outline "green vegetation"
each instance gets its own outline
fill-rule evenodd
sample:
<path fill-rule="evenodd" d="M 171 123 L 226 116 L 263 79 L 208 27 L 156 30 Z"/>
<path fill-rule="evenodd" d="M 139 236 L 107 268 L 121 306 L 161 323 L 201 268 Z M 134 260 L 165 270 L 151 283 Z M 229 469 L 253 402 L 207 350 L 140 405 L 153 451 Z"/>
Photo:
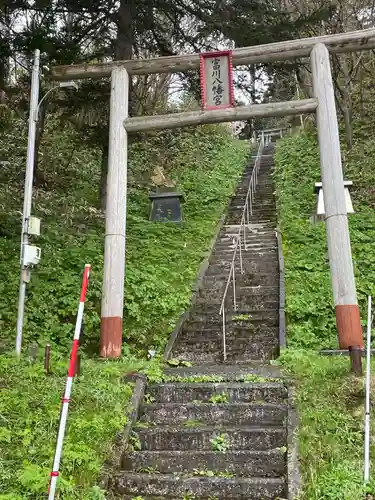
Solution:
<path fill-rule="evenodd" d="M 229 444 L 227 436 L 224 434 L 218 434 L 218 435 L 214 437 L 210 440 L 213 452 L 214 451 L 216 451 L 221 453 L 225 453 L 229 448 Z"/>
<path fill-rule="evenodd" d="M 276 155 L 276 177 L 280 228 L 283 236 L 283 249 L 285 258 L 288 329 L 289 346 L 308 348 L 328 348 L 337 346 L 336 331 L 324 223 L 311 223 L 309 218 L 316 213 L 316 197 L 314 193 L 314 183 L 320 180 L 319 154 L 315 135 L 311 133 L 303 133 L 286 139 L 279 144 Z M 375 142 L 362 137 L 354 145 L 352 151 L 344 153 L 345 161 L 344 177 L 353 181 L 352 197 L 355 213 L 349 216 L 352 251 L 355 268 L 358 297 L 365 326 L 367 295 L 375 293 L 375 249 L 373 243 L 375 239 L 375 219 L 373 191 L 375 176 L 373 165 L 375 157 Z"/>
<path fill-rule="evenodd" d="M 188 305 L 199 265 L 208 249 L 217 222 L 244 166 L 246 153 L 244 144 L 230 140 L 226 127 L 206 126 L 197 129 L 157 134 L 131 146 L 129 153 L 130 164 L 127 215 L 127 257 L 125 301 L 125 334 L 128 344 L 140 350 L 142 355 L 153 348 L 160 352 L 179 315 Z M 33 274 L 26 305 L 25 344 L 34 341 L 44 345 L 47 341 L 62 348 L 70 347 L 79 293 L 82 268 L 85 262 L 90 262 L 93 266 L 86 306 L 84 343 L 95 352 L 98 340 L 103 253 L 104 219 L 101 211 L 96 208 L 100 178 L 100 158 L 99 151 L 75 147 L 72 161 L 67 164 L 65 151 L 71 151 L 74 134 L 68 127 L 63 131 L 53 128 L 53 120 L 43 147 L 43 164 L 47 185 L 35 191 L 34 214 L 42 217 L 42 236 L 37 240 L 43 251 L 41 264 Z M 15 145 L 22 131 L 15 122 L 13 128 L 5 132 L 1 144 L 2 153 L 12 162 L 8 172 L 2 169 L 0 191 L 0 226 L 5 237 L 0 237 L 0 252 L 3 257 L 0 266 L 0 340 L 8 347 L 13 347 L 18 287 L 19 235 L 20 227 L 19 214 L 22 204 L 22 173 L 24 169 L 24 157 Z M 156 166 L 161 166 L 185 196 L 183 224 L 148 222 L 150 176 Z"/>
<path fill-rule="evenodd" d="M 61 397 L 64 388 L 67 366 L 66 359 L 56 356 L 52 358 L 52 375 L 46 376 L 40 359 L 34 363 L 25 357 L 21 364 L 15 359 L 2 355 L 0 359 L 0 378 L 1 398 L 0 423 L 0 499 L 19 500 L 27 498 L 40 499 L 45 498 L 54 450 L 61 403 Z M 58 485 L 64 499 L 101 499 L 105 496 L 98 487 L 94 485 L 104 461 L 112 454 L 114 437 L 123 427 L 126 422 L 124 411 L 131 395 L 132 389 L 131 384 L 124 384 L 121 379 L 123 374 L 131 370 L 145 368 L 145 363 L 130 359 L 117 362 L 97 362 L 86 359 L 82 365 L 82 374 L 75 380 L 69 416 L 67 433 L 64 445 L 61 474 Z"/>
<path fill-rule="evenodd" d="M 295 378 L 297 386 L 296 399 L 299 416 L 299 448 L 304 484 L 304 491 L 301 500 L 363 500 L 365 493 L 375 493 L 374 484 L 370 484 L 368 488 L 363 488 L 363 475 L 364 387 L 363 380 L 348 375 L 348 358 L 333 359 L 297 349 L 291 349 L 284 352 L 281 357 L 287 373 Z M 375 451 L 375 446 L 371 447 L 371 457 Z"/>
<path fill-rule="evenodd" d="M 23 360 L 18 364 L 10 353 L 0 356 L 0 482 L 1 500 L 36 499 L 45 498 L 54 449 L 62 394 L 67 370 L 67 357 L 72 338 L 83 267 L 86 261 L 93 265 L 85 311 L 82 353 L 82 375 L 75 381 L 58 487 L 65 500 L 93 500 L 105 497 L 96 484 L 105 461 L 112 456 L 114 439 L 125 423 L 124 411 L 131 395 L 131 385 L 122 383 L 123 374 L 137 369 L 146 372 L 151 382 L 163 379 L 160 355 L 179 315 L 187 307 L 200 262 L 205 256 L 218 221 L 244 167 L 247 153 L 243 144 L 232 140 L 226 127 L 214 126 L 152 135 L 130 145 L 129 194 L 127 213 L 127 260 L 125 322 L 125 344 L 122 361 L 104 362 L 89 358 L 98 348 L 103 251 L 104 219 L 98 203 L 100 176 L 100 151 L 73 144 L 74 132 L 67 126 L 63 127 L 51 117 L 42 143 L 40 160 L 46 181 L 35 190 L 33 213 L 42 217 L 42 236 L 37 240 L 42 249 L 42 264 L 33 272 L 27 300 Z M 0 190 L 0 295 L 0 348 L 10 352 L 14 347 L 17 295 L 18 291 L 20 211 L 22 204 L 22 173 L 24 169 L 25 128 L 14 118 L 11 127 L 5 128 L 0 145 L 2 155 L 10 161 L 11 167 L 2 167 Z M 150 177 L 155 167 L 160 165 L 185 196 L 183 225 L 157 224 L 148 221 Z M 48 342 L 52 344 L 52 375 L 45 377 L 40 350 Z M 39 345 L 39 358 L 35 363 L 27 356 L 32 343 Z M 145 361 L 149 348 L 158 351 L 154 360 Z M 133 447 L 140 446 L 134 435 Z"/>
<path fill-rule="evenodd" d="M 315 133 L 308 131 L 286 138 L 278 143 L 276 155 L 276 183 L 279 223 L 282 234 L 286 273 L 286 303 L 289 349 L 282 353 L 281 360 L 286 373 L 296 379 L 296 401 L 300 421 L 299 434 L 299 448 L 304 486 L 302 500 L 362 500 L 367 492 L 369 498 L 374 498 L 374 483 L 365 489 L 363 485 L 363 461 L 364 387 L 363 380 L 350 376 L 348 358 L 322 357 L 316 354 L 319 349 L 337 347 L 337 341 L 324 222 L 309 221 L 316 212 L 316 197 L 314 193 L 314 183 L 320 180 L 319 152 Z M 375 220 L 373 188 L 375 177 L 373 166 L 375 158 L 375 143 L 372 137 L 373 120 L 369 113 L 362 119 L 355 120 L 353 148 L 348 152 L 343 145 L 344 177 L 354 182 L 351 193 L 355 214 L 349 215 L 350 230 L 358 296 L 364 327 L 366 323 L 367 295 L 375 293 L 375 252 L 373 244 L 375 236 Z"/>
<path fill-rule="evenodd" d="M 229 399 L 229 397 L 227 393 L 223 392 L 224 393 L 213 394 L 209 399 L 209 403 L 216 404 L 228 403 Z"/>

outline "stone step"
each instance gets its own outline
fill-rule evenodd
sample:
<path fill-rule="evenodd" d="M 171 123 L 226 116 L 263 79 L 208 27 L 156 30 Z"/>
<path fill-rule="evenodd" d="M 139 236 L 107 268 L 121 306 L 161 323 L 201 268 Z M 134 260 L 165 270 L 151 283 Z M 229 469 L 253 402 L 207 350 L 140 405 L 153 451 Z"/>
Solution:
<path fill-rule="evenodd" d="M 137 433 L 141 447 L 141 451 L 159 451 L 163 450 L 176 451 L 192 450 L 211 451 L 215 451 L 212 441 L 221 435 L 225 435 L 225 440 L 228 447 L 228 451 L 237 450 L 265 450 L 279 448 L 285 446 L 286 438 L 286 427 L 262 426 L 248 426 L 222 427 L 215 425 L 212 426 L 186 427 L 181 428 L 174 426 L 167 426 L 145 429 L 137 429 Z"/>
<path fill-rule="evenodd" d="M 236 363 L 241 362 L 245 362 L 249 360 L 268 360 L 277 358 L 279 354 L 279 344 L 278 339 L 264 339 L 263 342 L 252 342 L 247 338 L 244 347 L 237 343 L 237 339 L 232 341 L 228 338 L 226 343 L 227 361 Z M 194 342 L 194 338 L 190 341 L 195 343 L 194 344 L 187 342 L 179 342 L 173 351 L 173 356 L 177 359 L 185 361 L 191 361 L 199 363 L 216 362 L 220 363 L 223 359 L 223 343 L 221 339 L 214 342 L 210 341 L 205 343 Z"/>
<path fill-rule="evenodd" d="M 278 274 L 279 270 L 279 264 L 277 260 L 273 260 L 256 262 L 249 262 L 245 260 L 243 263 L 243 269 L 244 273 L 273 273 Z M 208 270 L 207 268 L 206 276 L 222 275 L 228 274 L 231 267 L 231 262 L 222 260 L 219 264 L 219 261 L 218 261 L 209 265 Z M 236 262 L 235 268 L 236 274 L 241 272 L 239 262 Z"/>
<path fill-rule="evenodd" d="M 242 274 L 240 273 L 237 275 L 236 273 L 236 283 L 239 287 L 256 286 L 269 287 L 278 288 L 279 284 L 279 277 L 277 273 L 246 273 Z M 202 284 L 202 289 L 213 287 L 216 287 L 216 283 L 227 283 L 228 275 L 213 275 L 204 277 Z"/>
<path fill-rule="evenodd" d="M 262 300 L 258 297 L 255 296 L 250 298 L 240 298 L 236 303 L 238 309 L 245 313 L 249 313 L 253 311 L 279 311 L 279 300 Z M 198 298 L 194 307 L 194 313 L 200 313 L 212 315 L 219 314 L 220 304 L 222 303 L 208 303 L 203 299 Z M 228 295 L 226 299 L 225 310 L 227 312 L 232 312 L 234 308 L 233 301 L 233 296 Z"/>
<path fill-rule="evenodd" d="M 249 207 L 249 215 L 268 214 L 275 215 L 276 209 L 276 205 L 270 201 L 267 200 L 267 203 L 263 202 L 261 203 L 257 203 L 253 204 L 252 209 L 252 214 Z M 244 212 L 245 199 L 240 202 L 231 202 L 228 208 L 230 213 L 235 212 Z"/>
<path fill-rule="evenodd" d="M 268 224 L 271 228 L 276 228 L 277 224 L 277 220 L 276 215 L 271 215 L 273 216 L 263 216 L 258 218 L 250 217 L 250 223 L 257 222 L 264 224 Z M 240 224 L 242 220 L 242 213 L 237 213 L 239 214 L 228 214 L 225 220 L 226 224 Z"/>
<path fill-rule="evenodd" d="M 193 377 L 195 382 L 196 377 L 208 376 L 218 382 L 229 381 L 241 381 L 255 378 L 257 380 L 280 378 L 281 374 L 280 367 L 276 366 L 257 360 L 253 360 L 245 364 L 238 365 L 222 364 L 213 363 L 213 364 L 196 365 L 189 367 L 185 367 L 165 368 L 164 372 L 167 377 L 172 377 L 174 382 L 180 381 L 180 378 Z"/>
<path fill-rule="evenodd" d="M 277 247 L 273 243 L 268 247 L 255 247 L 241 239 L 241 245 L 236 241 L 232 242 L 228 241 L 225 245 L 221 244 L 220 246 L 215 245 L 213 251 L 213 255 L 217 256 L 219 255 L 224 257 L 228 259 L 231 259 L 237 243 L 237 251 L 238 259 L 240 256 L 240 250 L 241 248 L 242 258 L 247 259 L 257 259 L 264 258 L 268 260 L 271 258 L 274 259 L 278 259 L 278 252 Z"/>
<path fill-rule="evenodd" d="M 201 425 L 206 426 L 215 425 L 226 426 L 241 425 L 239 426 L 258 425 L 265 425 L 280 426 L 284 425 L 287 414 L 287 407 L 281 404 L 269 403 L 221 403 L 215 404 L 214 403 L 155 403 L 144 405 L 141 420 L 143 422 L 149 422 L 156 426 L 171 425 L 171 424 L 180 426 L 187 425 L 191 421 L 198 430 Z"/>
<path fill-rule="evenodd" d="M 236 304 L 237 308 L 245 309 L 248 307 L 252 309 L 266 308 L 267 309 L 279 308 L 279 293 L 277 292 L 271 294 L 266 292 L 260 293 L 252 293 L 254 294 L 247 293 L 247 289 L 241 289 L 236 286 Z M 223 292 L 218 292 L 206 290 L 205 293 L 201 292 L 197 297 L 195 303 L 196 307 L 209 307 L 217 305 L 220 309 L 224 295 Z M 233 296 L 233 288 L 231 284 L 227 292 L 226 299 L 228 305 L 233 304 L 234 299 Z"/>
<path fill-rule="evenodd" d="M 229 403 L 235 402 L 252 403 L 256 402 L 275 403 L 282 403 L 287 397 L 287 389 L 283 384 L 270 382 L 266 383 L 227 383 L 219 382 L 217 383 L 168 383 L 152 384 L 148 386 L 147 391 L 152 398 L 159 403 L 184 403 L 196 401 L 207 402 L 214 396 L 220 394 L 225 394 Z"/>
<path fill-rule="evenodd" d="M 148 470 L 153 470 L 159 473 L 184 473 L 188 471 L 212 471 L 216 473 L 222 471 L 239 476 L 272 477 L 276 477 L 284 475 L 286 471 L 286 457 L 282 450 L 252 451 L 235 451 L 220 453 L 213 451 L 207 451 L 193 450 L 191 451 L 150 451 L 136 452 L 128 454 L 123 458 L 123 469 L 144 472 Z"/>
<path fill-rule="evenodd" d="M 268 235 L 262 237 L 256 234 L 252 234 L 247 232 L 246 237 L 246 247 L 249 249 L 259 250 L 264 249 L 277 249 L 277 240 L 274 231 L 268 233 Z M 229 245 L 234 246 L 238 238 L 238 229 L 236 232 L 232 232 L 222 233 L 217 240 L 215 247 L 220 246 L 226 247 Z M 242 244 L 244 248 L 244 240 L 242 234 L 241 238 L 243 242 Z"/>
<path fill-rule="evenodd" d="M 269 261 L 271 260 L 278 261 L 278 253 L 276 248 L 266 249 L 255 249 L 246 245 L 246 249 L 242 242 L 241 250 L 240 254 L 240 246 L 238 245 L 236 256 L 236 260 L 240 261 L 240 256 L 242 253 L 242 260 L 265 260 Z M 215 247 L 212 253 L 211 257 L 211 261 L 219 260 L 220 258 L 224 260 L 232 261 L 234 250 L 234 244 L 230 244 L 225 248 L 219 248 Z"/>
<path fill-rule="evenodd" d="M 249 500 L 261 500 L 274 499 L 284 495 L 286 484 L 284 478 L 238 478 L 179 476 L 171 474 L 147 474 L 127 472 L 119 472 L 111 477 L 111 489 L 117 493 L 134 495 L 149 498 L 157 497 L 171 499 L 180 499 L 187 498 L 188 493 L 190 498 L 210 499 L 214 498 L 218 500 L 226 499 Z"/>
<path fill-rule="evenodd" d="M 269 326 L 278 326 L 278 310 L 272 309 L 269 310 L 261 309 L 251 310 L 226 311 L 226 323 L 228 324 L 232 322 L 234 317 L 237 324 L 242 324 L 246 323 L 265 324 Z M 204 309 L 199 309 L 195 308 L 188 320 L 187 324 L 192 325 L 190 324 L 198 323 L 203 326 L 204 324 L 208 327 L 212 325 L 222 324 L 222 319 L 218 309 L 215 307 L 210 310 Z M 243 318 L 247 316 L 243 323 L 239 319 Z"/>
<path fill-rule="evenodd" d="M 237 257 L 239 260 L 240 254 L 240 247 L 242 253 L 242 257 L 248 259 L 253 259 L 267 257 L 271 257 L 278 260 L 278 251 L 277 247 L 274 242 L 270 242 L 267 244 L 259 244 L 249 243 L 246 239 L 246 247 L 244 240 L 241 238 L 241 248 L 239 242 L 237 248 Z M 234 250 L 237 242 L 232 240 L 223 241 L 225 242 L 220 241 L 214 246 L 213 251 L 214 255 L 221 254 L 227 258 L 232 260 Z"/>
<path fill-rule="evenodd" d="M 251 224 L 252 225 L 247 225 L 246 238 L 248 244 L 254 243 L 255 244 L 267 244 L 271 241 L 278 243 L 277 242 L 275 231 L 275 227 L 266 227 L 265 225 L 261 225 Z M 222 228 L 217 241 L 228 241 L 238 237 L 240 227 L 237 223 L 233 225 L 226 225 Z"/>
<path fill-rule="evenodd" d="M 253 342 L 260 342 L 266 337 L 271 339 L 278 340 L 279 330 L 277 326 L 270 326 L 262 324 L 258 324 L 248 323 L 244 326 L 243 326 L 234 322 L 226 325 L 226 335 L 228 342 L 232 342 L 234 339 L 241 338 L 245 338 Z M 201 338 L 207 341 L 214 341 L 222 339 L 222 324 L 210 325 L 207 328 L 205 325 L 195 324 L 190 324 L 188 325 L 184 325 L 179 337 L 180 341 L 197 340 Z"/>
<path fill-rule="evenodd" d="M 278 283 L 272 286 L 250 285 L 246 286 L 238 280 L 236 275 L 236 290 L 238 295 L 255 296 L 274 296 L 278 297 L 279 293 L 279 288 Z M 208 296 L 213 297 L 218 296 L 222 297 L 222 295 L 226 287 L 227 280 L 217 280 L 209 287 L 204 287 L 200 289 L 200 296 Z M 238 276 L 242 278 L 242 275 Z M 233 287 L 230 285 L 230 289 Z"/>

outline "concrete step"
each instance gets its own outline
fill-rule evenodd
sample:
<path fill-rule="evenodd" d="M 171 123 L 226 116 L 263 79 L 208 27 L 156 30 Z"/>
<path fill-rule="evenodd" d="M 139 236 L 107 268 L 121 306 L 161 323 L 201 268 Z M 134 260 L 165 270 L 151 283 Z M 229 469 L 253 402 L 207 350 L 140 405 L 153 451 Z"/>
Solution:
<path fill-rule="evenodd" d="M 153 470 L 159 473 L 185 473 L 190 470 L 202 471 L 225 472 L 238 476 L 257 477 L 276 477 L 284 475 L 286 471 L 286 457 L 282 450 L 252 451 L 234 451 L 222 453 L 218 453 L 215 451 L 206 451 L 194 450 L 192 451 L 150 451 L 136 452 L 128 454 L 123 458 L 123 469 L 144 472 L 147 470 Z"/>
<path fill-rule="evenodd" d="M 212 440 L 224 434 L 226 443 L 228 447 L 228 451 L 237 450 L 266 450 L 278 448 L 285 446 L 286 438 L 286 427 L 247 426 L 221 427 L 218 424 L 213 426 L 187 427 L 180 428 L 175 426 L 167 426 L 145 429 L 137 429 L 137 433 L 141 447 L 141 451 L 159 451 L 163 450 L 176 451 L 194 450 L 209 451 L 215 451 Z"/>
<path fill-rule="evenodd" d="M 245 362 L 249 360 L 268 360 L 277 358 L 279 354 L 279 344 L 278 339 L 265 339 L 261 342 L 256 342 L 246 339 L 242 344 L 228 338 L 226 343 L 227 361 L 236 363 L 239 362 Z M 203 342 L 195 342 L 193 337 L 190 342 L 179 342 L 173 351 L 173 356 L 177 359 L 187 361 L 191 361 L 199 363 L 216 362 L 221 362 L 223 358 L 223 344 L 222 340 Z"/>
<path fill-rule="evenodd" d="M 148 386 L 147 391 L 152 398 L 159 403 L 186 403 L 195 401 L 208 402 L 213 396 L 225 394 L 229 403 L 237 402 L 250 403 L 258 402 L 273 403 L 282 403 L 287 397 L 287 389 L 283 384 L 270 382 L 266 383 L 227 383 L 220 382 L 216 383 L 169 383 L 153 384 Z"/>
<path fill-rule="evenodd" d="M 216 404 L 210 403 L 156 403 L 148 404 L 143 407 L 142 422 L 149 422 L 157 426 L 169 425 L 171 424 L 181 426 L 190 422 L 195 422 L 197 430 L 201 425 L 208 426 L 212 425 L 229 426 L 265 425 L 280 426 L 284 425 L 287 414 L 287 408 L 285 405 L 272 403 L 240 403 L 220 403 Z"/>
<path fill-rule="evenodd" d="M 284 495 L 286 484 L 284 478 L 238 478 L 179 476 L 171 474 L 146 474 L 127 472 L 119 472 L 112 477 L 111 482 L 111 489 L 117 493 L 135 495 L 150 498 L 157 497 L 171 499 L 179 499 L 186 498 L 188 493 L 191 498 L 210 499 L 214 498 L 218 500 L 226 499 L 249 500 L 261 500 L 274 499 Z"/>

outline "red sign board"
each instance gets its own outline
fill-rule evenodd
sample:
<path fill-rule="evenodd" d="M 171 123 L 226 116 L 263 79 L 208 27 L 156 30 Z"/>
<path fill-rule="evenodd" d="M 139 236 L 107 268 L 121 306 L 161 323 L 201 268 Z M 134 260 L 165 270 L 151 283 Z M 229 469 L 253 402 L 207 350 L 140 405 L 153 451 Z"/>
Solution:
<path fill-rule="evenodd" d="M 203 110 L 222 109 L 234 106 L 233 74 L 232 57 L 232 51 L 222 51 L 220 52 L 213 52 L 200 54 L 200 75 L 202 99 L 202 106 Z"/>

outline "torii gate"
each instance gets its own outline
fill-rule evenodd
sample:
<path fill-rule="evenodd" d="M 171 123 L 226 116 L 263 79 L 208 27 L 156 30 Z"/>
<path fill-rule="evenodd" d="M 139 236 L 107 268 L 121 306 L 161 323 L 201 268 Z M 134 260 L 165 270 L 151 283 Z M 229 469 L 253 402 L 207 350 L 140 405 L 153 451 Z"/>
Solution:
<path fill-rule="evenodd" d="M 59 81 L 90 78 L 95 79 L 111 76 L 109 144 L 103 287 L 101 317 L 100 356 L 115 358 L 121 356 L 124 295 L 126 212 L 127 176 L 127 133 L 213 123 L 226 122 L 262 117 L 297 115 L 305 113 L 316 113 L 319 139 L 321 171 L 323 186 L 327 240 L 339 343 L 341 348 L 363 347 L 362 331 L 354 275 L 345 198 L 340 145 L 334 91 L 329 56 L 329 52 L 338 53 L 375 49 L 375 28 L 347 33 L 322 36 L 235 49 L 232 53 L 233 66 L 288 60 L 310 56 L 313 76 L 313 98 L 304 100 L 253 105 L 234 108 L 128 118 L 128 105 L 129 75 L 144 75 L 154 73 L 174 73 L 200 69 L 200 54 L 112 62 L 54 67 L 52 71 L 52 79 Z"/>

